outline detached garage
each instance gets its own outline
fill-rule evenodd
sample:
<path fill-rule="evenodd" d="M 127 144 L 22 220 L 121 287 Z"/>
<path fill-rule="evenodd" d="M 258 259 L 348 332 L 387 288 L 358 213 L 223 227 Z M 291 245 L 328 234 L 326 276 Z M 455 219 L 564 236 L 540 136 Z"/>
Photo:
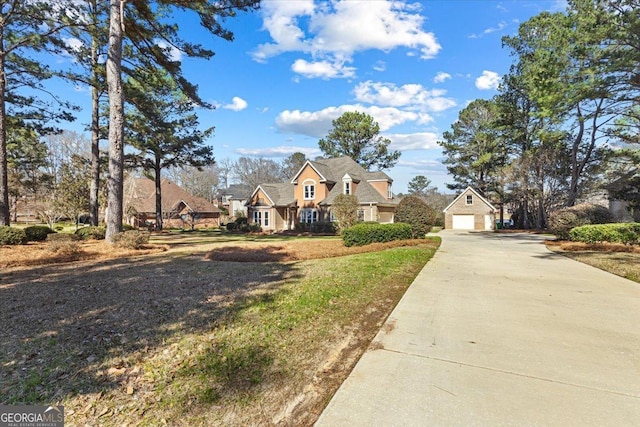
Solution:
<path fill-rule="evenodd" d="M 444 209 L 445 219 L 445 229 L 464 230 L 494 230 L 495 218 L 497 210 L 494 206 L 471 187 L 467 187 L 451 204 Z"/>

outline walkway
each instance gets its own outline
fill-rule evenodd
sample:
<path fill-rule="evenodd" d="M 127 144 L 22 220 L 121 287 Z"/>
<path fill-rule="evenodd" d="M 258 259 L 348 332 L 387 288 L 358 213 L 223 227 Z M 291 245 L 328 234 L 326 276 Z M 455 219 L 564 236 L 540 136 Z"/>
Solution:
<path fill-rule="evenodd" d="M 416 279 L 377 336 L 370 350 L 365 354 L 324 411 L 316 426 L 587 426 L 640 426 L 640 285 L 549 252 L 542 243 L 543 237 L 524 234 L 461 233 L 448 231 L 440 233 L 443 240 L 441 248 Z"/>

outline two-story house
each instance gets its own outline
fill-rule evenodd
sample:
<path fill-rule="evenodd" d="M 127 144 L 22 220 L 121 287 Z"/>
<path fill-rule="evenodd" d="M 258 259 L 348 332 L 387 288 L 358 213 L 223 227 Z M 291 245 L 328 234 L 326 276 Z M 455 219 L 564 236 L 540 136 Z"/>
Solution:
<path fill-rule="evenodd" d="M 397 202 L 392 191 L 392 179 L 384 172 L 368 172 L 350 157 L 340 157 L 306 162 L 289 183 L 262 184 L 257 187 L 247 202 L 249 222 L 260 224 L 263 230 L 270 231 L 292 230 L 297 223 L 329 222 L 334 220 L 331 211 L 331 205 L 338 194 L 354 194 L 360 203 L 359 217 L 364 221 L 373 221 L 383 223 L 392 223 Z"/>

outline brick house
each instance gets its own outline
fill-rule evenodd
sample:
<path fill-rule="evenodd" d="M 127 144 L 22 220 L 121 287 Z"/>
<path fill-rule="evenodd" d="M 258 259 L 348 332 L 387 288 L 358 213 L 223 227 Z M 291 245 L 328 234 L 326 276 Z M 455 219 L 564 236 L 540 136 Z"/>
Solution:
<path fill-rule="evenodd" d="M 493 230 L 495 227 L 495 218 L 498 211 L 492 204 L 471 187 L 468 187 L 459 195 L 444 209 L 445 219 L 445 229 L 470 230 Z"/>
<path fill-rule="evenodd" d="M 167 179 L 161 180 L 163 227 L 176 228 L 216 227 L 220 225 L 220 218 L 221 210 L 204 198 L 192 195 L 176 184 Z M 125 221 L 135 227 L 149 227 L 155 224 L 156 219 L 155 194 L 155 183 L 147 178 L 137 178 L 131 177 L 124 183 L 124 201 Z"/>
<path fill-rule="evenodd" d="M 293 230 L 298 223 L 329 222 L 335 220 L 331 212 L 331 205 L 338 194 L 354 194 L 360 203 L 359 217 L 364 221 L 373 221 L 392 224 L 397 203 L 392 191 L 392 179 L 384 172 L 369 172 L 349 157 L 340 157 L 312 161 L 308 160 L 288 183 L 262 184 L 257 187 L 247 202 L 249 223 L 259 223 L 264 231 Z"/>

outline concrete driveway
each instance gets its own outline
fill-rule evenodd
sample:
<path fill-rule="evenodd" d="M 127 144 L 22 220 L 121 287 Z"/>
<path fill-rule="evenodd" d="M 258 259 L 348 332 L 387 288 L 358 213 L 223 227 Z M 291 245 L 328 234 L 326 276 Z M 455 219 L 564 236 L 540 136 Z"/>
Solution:
<path fill-rule="evenodd" d="M 322 414 L 315 426 L 586 426 L 640 426 L 640 285 L 552 253 L 546 249 L 541 236 L 522 234 L 471 233 L 441 231 L 442 247 L 415 280 L 374 341 Z"/>

